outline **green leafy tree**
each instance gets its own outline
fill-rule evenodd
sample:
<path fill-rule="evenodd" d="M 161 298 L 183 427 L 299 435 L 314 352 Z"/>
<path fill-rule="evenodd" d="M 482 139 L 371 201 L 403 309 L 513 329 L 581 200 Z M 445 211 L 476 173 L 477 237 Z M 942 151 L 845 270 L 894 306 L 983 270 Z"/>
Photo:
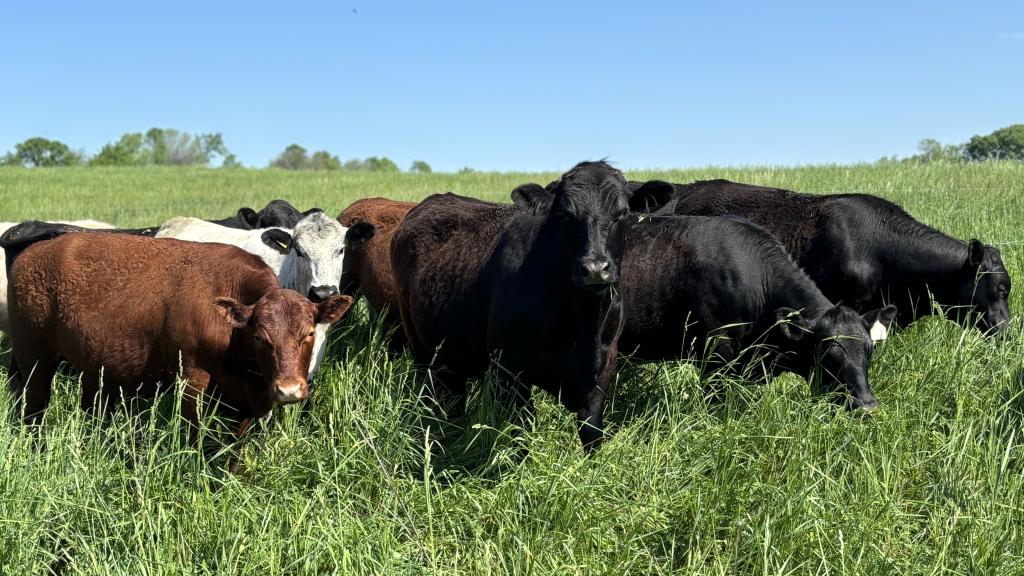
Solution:
<path fill-rule="evenodd" d="M 152 128 L 145 133 L 125 133 L 118 141 L 105 145 L 97 155 L 90 161 L 90 165 L 101 166 L 138 166 L 143 165 L 208 166 L 214 157 L 228 158 L 231 154 L 224 144 L 222 134 L 216 133 L 192 135 L 173 129 Z"/>
<path fill-rule="evenodd" d="M 306 169 L 309 164 L 309 159 L 305 148 L 297 144 L 291 144 L 270 163 L 271 167 L 289 170 L 299 170 Z"/>
<path fill-rule="evenodd" d="M 223 161 L 220 167 L 229 169 L 234 168 L 242 168 L 243 166 L 241 162 L 237 160 L 235 155 L 230 153 L 225 156 Z"/>
<path fill-rule="evenodd" d="M 143 143 L 143 135 L 139 133 L 125 133 L 118 141 L 104 145 L 100 152 L 89 161 L 89 166 L 136 166 L 146 164 L 148 159 Z"/>
<path fill-rule="evenodd" d="M 956 162 L 964 160 L 964 145 L 943 145 L 940 141 L 933 139 L 923 139 L 918 144 L 918 154 L 906 159 L 905 162 L 924 163 L 938 161 Z"/>
<path fill-rule="evenodd" d="M 432 168 L 426 161 L 417 160 L 413 161 L 409 169 L 409 172 L 427 174 L 432 172 Z"/>
<path fill-rule="evenodd" d="M 327 170 L 334 171 L 341 170 L 342 166 L 338 157 L 330 154 L 329 152 L 322 150 L 314 153 L 309 159 L 308 168 L 314 170 Z"/>
<path fill-rule="evenodd" d="M 375 172 L 400 172 L 400 168 L 391 160 L 386 157 L 379 157 L 368 157 L 364 162 L 365 170 Z"/>
<path fill-rule="evenodd" d="M 971 160 L 1008 159 L 1024 161 L 1024 124 L 1015 124 L 997 130 L 987 135 L 977 135 L 971 138 L 964 148 L 966 156 Z"/>
<path fill-rule="evenodd" d="M 26 140 L 16 145 L 14 151 L 7 154 L 4 158 L 4 164 L 34 167 L 46 167 L 73 166 L 81 164 L 83 160 L 83 154 L 72 150 L 62 142 L 39 137 L 34 137 Z"/>

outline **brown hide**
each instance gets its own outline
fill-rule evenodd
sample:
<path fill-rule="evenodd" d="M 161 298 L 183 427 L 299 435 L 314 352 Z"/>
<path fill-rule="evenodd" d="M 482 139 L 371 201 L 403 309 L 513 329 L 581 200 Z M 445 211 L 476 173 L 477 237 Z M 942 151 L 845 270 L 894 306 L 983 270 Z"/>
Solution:
<path fill-rule="evenodd" d="M 342 225 L 350 227 L 358 223 L 372 224 L 375 228 L 374 236 L 357 248 L 346 250 L 343 275 L 339 286 L 343 294 L 361 293 L 376 312 L 387 310 L 383 326 L 393 330 L 392 348 L 400 348 L 404 341 L 398 307 L 398 294 L 391 262 L 390 247 L 395 232 L 407 213 L 417 203 L 396 201 L 378 197 L 358 200 L 343 211 L 338 218 Z"/>
<path fill-rule="evenodd" d="M 11 387 L 18 396 L 24 390 L 26 420 L 38 421 L 49 402 L 52 375 L 62 358 L 82 373 L 82 407 L 92 409 L 102 374 L 103 398 L 115 403 L 119 396 L 152 396 L 182 374 L 187 386 L 182 414 L 194 422 L 199 418 L 195 398 L 204 395 L 219 401 L 228 414 L 242 420 L 267 413 L 276 401 L 274 385 L 284 384 L 303 395 L 312 341 L 311 333 L 321 309 L 299 294 L 280 288 L 274 272 L 257 257 L 234 246 L 112 234 L 72 233 L 29 246 L 12 265 L 10 286 L 11 336 L 13 352 Z M 255 344 L 258 338 L 271 343 Z"/>

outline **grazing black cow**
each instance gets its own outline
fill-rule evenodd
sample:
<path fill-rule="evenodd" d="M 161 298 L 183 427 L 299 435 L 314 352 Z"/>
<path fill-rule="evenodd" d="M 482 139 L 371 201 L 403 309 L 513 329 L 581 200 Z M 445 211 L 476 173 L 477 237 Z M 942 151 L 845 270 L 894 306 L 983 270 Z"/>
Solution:
<path fill-rule="evenodd" d="M 635 191 L 631 204 L 632 209 L 646 211 L 657 205 L 654 214 L 684 214 L 714 216 L 732 215 L 747 218 L 775 235 L 831 301 L 840 301 L 859 310 L 879 307 L 884 302 L 896 303 L 900 312 L 899 322 L 905 324 L 931 312 L 928 297 L 929 289 L 938 303 L 949 308 L 950 318 L 966 322 L 970 310 L 978 315 L 980 329 L 992 334 L 1007 326 L 1010 320 L 1009 299 L 1011 281 L 997 248 L 974 239 L 964 243 L 915 220 L 895 203 L 869 194 L 807 195 L 780 189 L 735 183 L 725 180 L 710 180 L 681 186 L 659 181 L 630 184 Z"/>
<path fill-rule="evenodd" d="M 845 305 L 834 305 L 795 264 L 782 245 L 766 231 L 744 219 L 691 216 L 634 217 L 627 228 L 625 253 L 622 262 L 622 286 L 626 320 L 619 344 L 620 351 L 639 359 L 653 361 L 706 355 L 705 372 L 725 366 L 734 372 L 758 355 L 750 346 L 761 343 L 771 356 L 773 372 L 791 371 L 809 378 L 820 364 L 820 390 L 846 398 L 848 407 L 872 409 L 878 405 L 867 380 L 873 348 L 872 327 L 887 327 L 897 313 L 892 305 L 862 315 Z"/>
<path fill-rule="evenodd" d="M 596 448 L 602 439 L 602 414 L 607 389 L 616 364 L 617 342 L 622 323 L 621 295 L 618 286 L 629 194 L 622 173 L 603 162 L 582 162 L 547 189 L 534 185 L 521 186 L 511 193 L 517 206 L 495 204 L 449 194 L 431 196 L 410 211 L 393 236 L 391 253 L 404 331 L 417 361 L 435 366 L 446 387 L 464 401 L 466 379 L 484 374 L 494 353 L 509 375 L 514 377 L 521 401 L 528 402 L 531 383 L 557 396 L 568 409 L 577 413 L 581 441 L 586 449 Z"/>

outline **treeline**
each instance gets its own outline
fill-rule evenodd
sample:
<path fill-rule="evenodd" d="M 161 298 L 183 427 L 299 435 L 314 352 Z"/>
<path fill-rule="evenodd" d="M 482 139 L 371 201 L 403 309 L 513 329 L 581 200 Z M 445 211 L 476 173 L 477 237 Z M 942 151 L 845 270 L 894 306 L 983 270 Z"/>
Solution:
<path fill-rule="evenodd" d="M 104 145 L 97 154 L 90 156 L 82 150 L 73 149 L 63 142 L 40 137 L 30 138 L 20 143 L 0 158 L 0 165 L 38 168 L 68 166 L 188 166 L 238 168 L 243 166 L 227 148 L 221 133 L 191 134 L 172 129 L 152 128 L 146 132 L 126 133 L 117 140 Z M 374 156 L 364 159 L 353 159 L 342 162 L 337 156 L 323 150 L 310 154 L 299 144 L 291 144 L 267 165 L 271 168 L 294 170 L 316 170 L 400 172 L 400 168 L 390 158 Z M 416 160 L 409 168 L 409 172 L 430 173 L 432 168 L 425 161 Z"/>
<path fill-rule="evenodd" d="M 997 130 L 987 135 L 974 135 L 968 142 L 961 144 L 944 144 L 934 139 L 922 139 L 918 145 L 918 154 L 903 159 L 896 156 L 884 157 L 878 163 L 925 163 L 937 161 L 960 162 L 995 160 L 1009 160 L 1024 161 L 1024 124 L 1015 124 Z"/>

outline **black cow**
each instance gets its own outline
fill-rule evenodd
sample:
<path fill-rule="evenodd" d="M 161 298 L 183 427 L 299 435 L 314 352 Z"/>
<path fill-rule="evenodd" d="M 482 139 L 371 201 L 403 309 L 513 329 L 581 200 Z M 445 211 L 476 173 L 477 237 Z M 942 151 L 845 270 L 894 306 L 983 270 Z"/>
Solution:
<path fill-rule="evenodd" d="M 897 313 L 892 305 L 862 315 L 845 305 L 834 305 L 794 263 L 782 245 L 766 231 L 744 219 L 691 216 L 634 217 L 628 226 L 622 268 L 622 288 L 627 320 L 620 339 L 620 350 L 639 359 L 655 361 L 706 355 L 705 372 L 723 367 L 736 371 L 767 350 L 773 372 L 791 371 L 809 378 L 820 365 L 819 389 L 843 399 L 849 394 L 848 407 L 872 409 L 878 405 L 867 381 L 873 346 L 871 333 L 889 325 Z M 766 345 L 753 350 L 754 343 Z"/>
<path fill-rule="evenodd" d="M 993 334 L 1008 325 L 1010 319 L 1009 298 L 1011 283 L 998 249 L 974 239 L 964 243 L 917 221 L 896 204 L 876 196 L 864 194 L 808 195 L 780 189 L 735 183 L 725 180 L 712 180 L 679 186 L 659 181 L 630 184 L 634 191 L 631 208 L 644 211 L 657 207 L 653 214 L 684 214 L 714 216 L 734 215 L 748 218 L 778 237 L 797 261 L 831 301 L 840 301 L 859 310 L 879 307 L 884 302 L 896 303 L 900 312 L 899 322 L 903 325 L 931 312 L 927 295 L 929 289 L 938 303 L 948 307 L 950 318 L 966 322 L 970 310 L 978 315 L 980 329 Z"/>
<path fill-rule="evenodd" d="M 224 226 L 239 229 L 258 229 L 276 227 L 292 229 L 304 217 L 320 209 L 314 208 L 301 213 L 284 199 L 274 199 L 268 205 L 258 212 L 248 207 L 240 208 L 235 216 L 219 220 L 210 220 L 210 222 Z"/>
<path fill-rule="evenodd" d="M 391 255 L 399 296 L 399 310 L 410 347 L 419 363 L 434 365 L 449 391 L 464 400 L 466 379 L 484 374 L 494 353 L 515 381 L 521 402 L 528 402 L 531 383 L 549 391 L 578 416 L 580 438 L 586 450 L 596 448 L 602 439 L 602 414 L 607 388 L 615 368 L 622 313 L 619 273 L 629 196 L 622 173 L 603 162 L 582 162 L 547 189 L 534 185 L 519 186 L 511 195 L 518 206 L 494 204 L 451 194 L 431 196 L 409 212 L 392 239 Z"/>

